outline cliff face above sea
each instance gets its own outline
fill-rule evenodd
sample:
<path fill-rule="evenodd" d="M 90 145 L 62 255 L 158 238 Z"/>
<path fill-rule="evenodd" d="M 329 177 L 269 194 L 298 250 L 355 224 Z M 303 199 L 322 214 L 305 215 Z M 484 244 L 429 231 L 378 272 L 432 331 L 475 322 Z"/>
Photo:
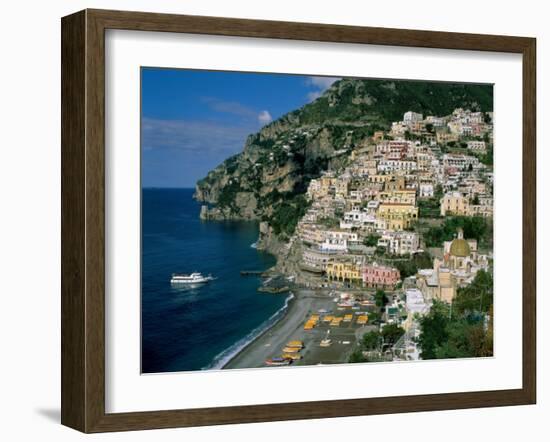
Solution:
<path fill-rule="evenodd" d="M 402 120 L 403 113 L 410 110 L 428 115 L 445 115 L 451 113 L 455 107 L 467 107 L 473 110 L 492 110 L 492 88 L 487 85 L 434 83 L 407 81 L 343 79 L 334 83 L 321 97 L 297 110 L 291 112 L 263 127 L 258 133 L 250 135 L 246 141 L 242 152 L 227 159 L 196 184 L 195 199 L 205 203 L 200 218 L 207 220 L 259 220 L 265 223 L 259 239 L 271 249 L 278 248 L 293 234 L 297 222 L 305 212 L 308 203 L 304 195 L 310 180 L 319 176 L 327 169 L 336 170 L 346 165 L 353 150 L 360 147 L 376 130 L 387 130 L 393 121 Z"/>

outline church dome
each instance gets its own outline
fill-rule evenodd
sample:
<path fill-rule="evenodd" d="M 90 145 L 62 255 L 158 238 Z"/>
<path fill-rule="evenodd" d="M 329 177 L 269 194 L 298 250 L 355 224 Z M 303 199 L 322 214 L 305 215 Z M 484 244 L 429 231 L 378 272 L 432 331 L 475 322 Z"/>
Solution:
<path fill-rule="evenodd" d="M 461 257 L 466 257 L 470 256 L 470 247 L 467 241 L 461 238 L 455 238 L 451 243 L 450 249 L 450 253 L 452 256 Z"/>

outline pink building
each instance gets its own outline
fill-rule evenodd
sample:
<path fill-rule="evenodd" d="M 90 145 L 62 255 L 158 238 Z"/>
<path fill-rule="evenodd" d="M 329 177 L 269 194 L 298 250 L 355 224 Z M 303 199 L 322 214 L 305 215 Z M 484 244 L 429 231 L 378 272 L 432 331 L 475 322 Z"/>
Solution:
<path fill-rule="evenodd" d="M 396 268 L 373 265 L 366 265 L 363 269 L 363 284 L 368 287 L 392 288 L 400 281 L 400 273 Z"/>

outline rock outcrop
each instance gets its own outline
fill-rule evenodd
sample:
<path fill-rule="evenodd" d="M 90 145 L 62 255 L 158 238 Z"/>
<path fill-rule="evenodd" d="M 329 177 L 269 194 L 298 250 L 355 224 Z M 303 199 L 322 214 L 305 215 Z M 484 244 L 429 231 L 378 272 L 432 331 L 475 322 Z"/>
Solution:
<path fill-rule="evenodd" d="M 388 129 L 392 121 L 400 120 L 405 112 L 410 110 L 428 115 L 444 115 L 461 106 L 473 109 L 492 109 L 492 91 L 491 86 L 403 81 L 344 79 L 334 83 L 321 97 L 297 110 L 289 113 L 265 126 L 257 133 L 249 136 L 241 153 L 228 158 L 196 184 L 195 198 L 205 203 L 201 211 L 201 218 L 207 220 L 257 220 L 263 222 L 260 232 L 260 244 L 266 249 L 283 253 L 283 246 L 291 236 L 298 220 L 305 211 L 307 204 L 304 194 L 311 179 L 315 178 L 328 169 L 336 170 L 345 166 L 353 149 L 361 144 L 377 130 Z"/>

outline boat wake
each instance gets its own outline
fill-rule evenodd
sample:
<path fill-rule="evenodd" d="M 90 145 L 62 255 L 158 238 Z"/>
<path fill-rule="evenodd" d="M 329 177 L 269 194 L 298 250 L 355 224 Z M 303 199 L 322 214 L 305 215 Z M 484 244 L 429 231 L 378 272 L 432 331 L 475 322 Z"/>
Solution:
<path fill-rule="evenodd" d="M 251 244 L 250 247 L 254 249 L 257 249 L 257 242 L 255 242 Z"/>
<path fill-rule="evenodd" d="M 253 330 L 241 339 L 217 355 L 210 364 L 202 368 L 202 370 L 221 369 L 243 349 L 277 322 L 287 310 L 290 301 L 294 298 L 294 294 L 290 293 L 286 299 L 284 305 L 259 326 Z"/>

